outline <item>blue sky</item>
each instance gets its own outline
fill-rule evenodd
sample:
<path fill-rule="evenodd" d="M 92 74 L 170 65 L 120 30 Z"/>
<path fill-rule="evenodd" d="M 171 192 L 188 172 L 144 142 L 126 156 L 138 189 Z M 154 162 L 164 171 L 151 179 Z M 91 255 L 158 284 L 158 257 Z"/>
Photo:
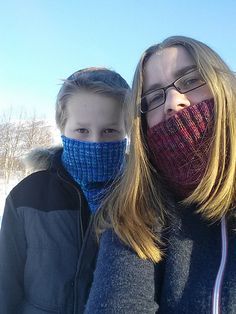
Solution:
<path fill-rule="evenodd" d="M 12 106 L 14 112 L 23 108 L 30 114 L 34 112 L 47 119 L 54 119 L 55 99 L 60 86 L 60 80 L 65 78 L 78 69 L 90 66 L 105 66 L 118 71 L 130 84 L 137 63 L 142 52 L 149 46 L 162 40 L 166 37 L 172 35 L 183 35 L 193 37 L 206 43 L 219 53 L 232 69 L 236 71 L 236 0 L 230 0 L 182 0 L 177 1 L 149 0 L 121 0 L 117 1 L 107 0 L 76 0 L 12 0 L 0 2 L 0 34 L 1 38 L 0 61 L 0 107 L 1 112 Z"/>

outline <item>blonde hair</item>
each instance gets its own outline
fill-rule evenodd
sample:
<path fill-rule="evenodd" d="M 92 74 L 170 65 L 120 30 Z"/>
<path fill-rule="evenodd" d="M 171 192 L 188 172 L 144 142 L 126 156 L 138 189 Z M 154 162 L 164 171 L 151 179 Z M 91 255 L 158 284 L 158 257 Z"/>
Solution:
<path fill-rule="evenodd" d="M 128 105 L 129 104 L 128 97 L 129 99 L 130 88 L 126 81 L 117 72 L 110 70 L 106 68 L 98 67 L 90 67 L 78 71 L 74 73 L 65 80 L 58 94 L 56 102 L 56 123 L 60 131 L 63 132 L 67 119 L 67 103 L 69 98 L 80 91 L 87 91 L 93 93 L 98 93 L 106 96 L 118 101 L 124 113 L 126 132 L 128 132 L 130 122 L 129 117 L 130 117 Z"/>
<path fill-rule="evenodd" d="M 153 54 L 162 49 L 179 45 L 185 48 L 192 57 L 207 83 L 213 95 L 215 104 L 215 119 L 213 129 L 213 136 L 210 149 L 210 154 L 205 174 L 198 186 L 186 200 L 182 201 L 186 204 L 195 203 L 199 204 L 198 211 L 202 216 L 210 221 L 220 220 L 222 216 L 230 212 L 236 200 L 236 82 L 234 74 L 217 54 L 205 44 L 193 39 L 181 36 L 175 36 L 165 39 L 162 43 L 152 46 L 144 52 L 137 66 L 133 82 L 131 105 L 134 118 L 132 126 L 130 151 L 128 163 L 124 174 L 116 188 L 107 198 L 102 209 L 96 218 L 97 234 L 99 235 L 107 228 L 113 227 L 116 233 L 122 241 L 134 249 L 139 257 L 157 262 L 162 258 L 163 254 L 161 248 L 162 244 L 159 229 L 167 223 L 168 215 L 171 211 L 167 202 L 163 188 L 161 178 L 149 162 L 145 138 L 146 123 L 144 118 L 139 116 L 138 109 L 141 100 L 143 84 L 143 70 L 146 63 Z M 154 226 L 157 226 L 157 230 L 153 230 Z"/>

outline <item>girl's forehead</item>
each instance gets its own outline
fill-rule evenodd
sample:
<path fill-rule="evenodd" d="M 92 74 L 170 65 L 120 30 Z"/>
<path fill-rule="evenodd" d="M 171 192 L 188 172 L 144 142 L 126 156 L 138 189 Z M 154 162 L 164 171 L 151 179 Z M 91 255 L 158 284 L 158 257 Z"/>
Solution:
<path fill-rule="evenodd" d="M 143 75 L 144 89 L 146 90 L 151 85 L 155 83 L 165 84 L 170 82 L 175 79 L 177 74 L 183 69 L 187 67 L 195 65 L 195 63 L 192 57 L 189 53 L 184 47 L 180 46 L 174 46 L 159 50 L 153 53 L 150 57 L 146 62 L 143 69 Z"/>
<path fill-rule="evenodd" d="M 189 53 L 184 47 L 180 46 L 172 46 L 174 47 L 170 47 L 162 49 L 161 49 L 153 53 L 146 62 L 144 66 L 144 73 L 148 68 L 152 68 L 153 66 L 158 67 L 163 67 L 163 66 L 167 69 L 172 68 L 176 68 L 184 66 L 190 63 L 194 63 L 194 61 L 192 57 Z"/>

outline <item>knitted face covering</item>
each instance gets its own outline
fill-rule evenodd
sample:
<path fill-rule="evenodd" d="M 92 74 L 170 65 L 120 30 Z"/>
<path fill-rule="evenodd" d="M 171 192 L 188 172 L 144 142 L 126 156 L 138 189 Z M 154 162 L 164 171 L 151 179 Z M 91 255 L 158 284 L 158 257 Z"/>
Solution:
<path fill-rule="evenodd" d="M 199 184 L 205 172 L 209 154 L 209 147 L 211 142 L 212 132 L 212 126 L 214 114 L 214 100 L 210 99 L 190 106 L 182 110 L 177 114 L 169 119 L 158 124 L 147 130 L 147 140 L 151 153 L 151 159 L 156 169 L 165 179 L 172 192 L 182 198 L 187 197 Z"/>
<path fill-rule="evenodd" d="M 68 172 L 81 187 L 84 193 L 92 212 L 96 211 L 109 186 L 114 179 L 122 173 L 125 159 L 126 139 L 114 142 L 103 142 L 99 143 L 91 142 L 85 142 L 69 138 L 62 136 L 63 147 L 62 160 L 63 165 Z"/>

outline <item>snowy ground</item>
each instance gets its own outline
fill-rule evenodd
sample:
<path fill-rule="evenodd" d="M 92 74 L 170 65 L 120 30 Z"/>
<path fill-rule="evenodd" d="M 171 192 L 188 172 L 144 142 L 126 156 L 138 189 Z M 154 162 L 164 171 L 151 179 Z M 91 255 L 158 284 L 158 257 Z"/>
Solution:
<path fill-rule="evenodd" d="M 10 191 L 20 180 L 20 179 L 16 177 L 11 179 L 9 184 L 7 185 L 4 184 L 4 181 L 1 177 L 0 180 L 0 224 L 1 226 L 1 222 L 4 209 L 6 197 Z"/>

